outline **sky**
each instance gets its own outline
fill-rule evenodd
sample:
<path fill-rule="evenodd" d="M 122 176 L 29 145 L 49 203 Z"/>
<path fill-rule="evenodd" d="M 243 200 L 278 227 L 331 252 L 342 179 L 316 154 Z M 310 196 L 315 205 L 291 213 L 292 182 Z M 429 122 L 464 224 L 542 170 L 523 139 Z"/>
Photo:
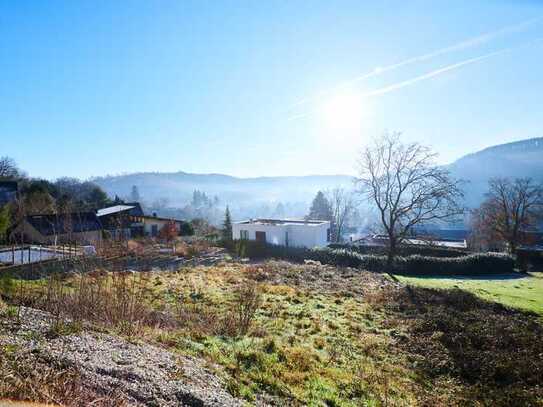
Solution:
<path fill-rule="evenodd" d="M 0 1 L 0 156 L 11 156 L 31 176 L 52 179 L 63 176 L 84 178 L 142 171 L 220 173 L 244 177 L 282 175 L 331 174 L 356 174 L 356 157 L 363 146 L 384 131 L 401 131 L 405 141 L 415 141 L 434 147 L 441 163 L 451 162 L 463 155 L 493 145 L 543 135 L 542 97 L 543 93 L 543 1 L 529 0 L 434 1 L 212 1 L 52 1 Z"/>

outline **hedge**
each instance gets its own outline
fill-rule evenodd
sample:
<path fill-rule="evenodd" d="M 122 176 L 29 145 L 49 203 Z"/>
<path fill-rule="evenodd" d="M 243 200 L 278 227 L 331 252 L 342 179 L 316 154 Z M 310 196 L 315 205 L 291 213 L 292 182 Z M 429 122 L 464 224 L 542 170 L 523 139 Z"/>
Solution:
<path fill-rule="evenodd" d="M 512 256 L 499 253 L 478 253 L 455 257 L 437 257 L 414 255 L 396 257 L 393 267 L 393 273 L 404 275 L 470 275 L 493 274 L 505 274 L 514 272 L 515 262 Z M 363 269 L 376 272 L 384 272 L 386 268 L 387 257 L 383 255 L 363 254 L 347 249 L 330 248 L 313 249 L 268 245 L 253 241 L 236 241 L 235 246 L 236 254 L 242 257 L 247 257 L 255 259 L 270 258 L 284 259 L 301 263 L 305 260 L 313 260 L 326 264 Z"/>
<path fill-rule="evenodd" d="M 397 248 L 398 256 L 403 256 L 418 255 L 434 257 L 459 257 L 466 256 L 468 253 L 467 249 L 453 248 L 430 245 L 404 245 Z M 331 248 L 338 249 L 347 249 L 362 254 L 385 255 L 387 251 L 387 248 L 383 246 L 363 246 L 335 243 L 328 246 Z"/>

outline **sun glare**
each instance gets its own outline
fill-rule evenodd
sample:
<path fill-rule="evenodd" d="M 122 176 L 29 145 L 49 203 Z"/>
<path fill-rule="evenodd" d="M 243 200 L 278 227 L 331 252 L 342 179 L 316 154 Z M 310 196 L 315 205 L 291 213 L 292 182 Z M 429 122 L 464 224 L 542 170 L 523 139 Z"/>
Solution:
<path fill-rule="evenodd" d="M 353 92 L 343 92 L 331 96 L 322 106 L 322 116 L 327 127 L 334 130 L 355 130 L 360 127 L 363 114 L 363 108 L 362 97 L 359 93 Z"/>

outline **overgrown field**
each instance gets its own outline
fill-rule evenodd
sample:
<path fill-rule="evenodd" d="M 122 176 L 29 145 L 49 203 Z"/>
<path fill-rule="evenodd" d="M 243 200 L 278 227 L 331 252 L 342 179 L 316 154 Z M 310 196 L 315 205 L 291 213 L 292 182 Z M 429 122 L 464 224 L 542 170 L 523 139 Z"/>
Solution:
<path fill-rule="evenodd" d="M 543 317 L 543 273 L 532 273 L 525 275 L 518 275 L 520 274 L 497 276 L 473 277 L 449 277 L 445 278 L 439 277 L 417 277 L 397 276 L 403 282 L 422 287 L 445 289 L 451 289 L 456 288 L 468 291 L 484 299 L 501 303 L 505 305 L 536 313 Z"/>
<path fill-rule="evenodd" d="M 440 406 L 459 405 L 518 406 L 543 405 L 543 328 L 536 317 L 483 300 L 463 290 L 436 290 L 399 284 L 378 274 L 352 269 L 318 265 L 294 265 L 283 261 L 254 265 L 226 263 L 214 266 L 185 268 L 173 273 L 140 274 L 104 272 L 72 277 L 3 285 L 4 300 L 13 304 L 20 302 L 50 311 L 55 315 L 73 318 L 71 328 L 105 330 L 139 341 L 157 343 L 176 352 L 203 357 L 226 379 L 229 391 L 253 404 L 333 406 Z M 58 335 L 67 327 L 59 323 Z"/>

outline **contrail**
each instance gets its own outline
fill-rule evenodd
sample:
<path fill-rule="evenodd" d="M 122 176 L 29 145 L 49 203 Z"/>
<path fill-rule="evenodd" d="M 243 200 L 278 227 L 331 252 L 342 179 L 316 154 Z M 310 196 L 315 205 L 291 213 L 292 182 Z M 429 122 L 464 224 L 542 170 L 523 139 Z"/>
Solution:
<path fill-rule="evenodd" d="M 443 55 L 453 52 L 462 50 L 486 43 L 499 36 L 519 31 L 542 20 L 542 16 L 512 25 L 490 32 L 483 34 L 450 46 L 425 54 L 409 58 L 403 61 L 383 67 L 377 67 L 373 70 L 347 81 L 341 83 L 326 91 L 320 92 L 317 96 L 304 98 L 296 102 L 289 107 L 292 108 L 306 103 L 333 92 L 338 89 L 342 88 L 370 78 L 378 76 L 384 73 L 398 69 L 402 67 L 421 62 Z"/>
<path fill-rule="evenodd" d="M 497 55 L 511 51 L 514 48 L 507 48 L 469 59 L 434 70 L 422 75 L 406 80 L 363 94 L 361 95 L 364 97 L 370 97 L 377 96 L 388 93 L 392 91 L 397 90 L 416 83 L 442 74 L 459 68 L 468 65 L 490 58 Z"/>
<path fill-rule="evenodd" d="M 456 69 L 487 59 L 497 55 L 506 53 L 521 48 L 543 42 L 543 38 L 538 38 L 534 40 L 515 47 L 511 47 L 502 49 L 476 57 L 443 67 L 412 78 L 372 91 L 360 95 L 365 98 L 379 96 L 417 83 Z M 314 112 L 310 112 L 289 117 L 288 121 L 296 120 L 309 116 Z"/>

